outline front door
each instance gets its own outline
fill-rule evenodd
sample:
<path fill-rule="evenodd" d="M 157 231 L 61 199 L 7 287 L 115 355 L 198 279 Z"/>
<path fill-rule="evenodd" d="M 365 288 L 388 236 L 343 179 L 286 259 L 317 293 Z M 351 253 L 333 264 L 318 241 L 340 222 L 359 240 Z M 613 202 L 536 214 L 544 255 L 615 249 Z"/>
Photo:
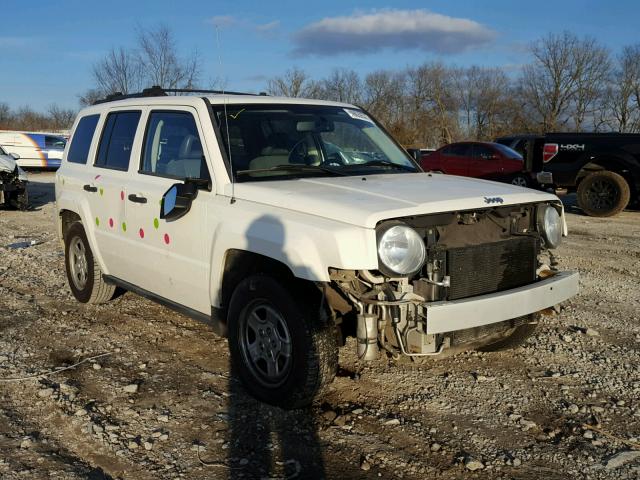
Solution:
<path fill-rule="evenodd" d="M 196 109 L 180 107 L 149 111 L 147 118 L 139 165 L 132 169 L 127 197 L 127 227 L 132 238 L 130 254 L 132 267 L 125 280 L 155 294 L 179 304 L 207 314 L 211 313 L 208 282 L 210 265 L 206 245 L 210 245 L 211 233 L 206 231 L 209 206 L 215 192 L 200 188 L 188 214 L 174 221 L 167 221 L 160 218 L 160 205 L 163 194 L 174 184 L 189 179 L 211 179 L 207 164 Z"/>

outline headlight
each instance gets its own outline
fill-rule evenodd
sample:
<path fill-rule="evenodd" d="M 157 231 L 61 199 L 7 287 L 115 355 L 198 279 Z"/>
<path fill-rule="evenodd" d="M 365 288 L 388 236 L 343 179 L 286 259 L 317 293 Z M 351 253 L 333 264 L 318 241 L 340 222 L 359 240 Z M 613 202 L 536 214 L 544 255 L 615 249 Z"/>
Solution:
<path fill-rule="evenodd" d="M 562 221 L 557 209 L 549 205 L 543 205 L 538 207 L 536 216 L 538 230 L 545 242 L 547 248 L 557 248 L 560 244 L 562 240 L 562 233 L 563 229 L 562 225 Z"/>
<path fill-rule="evenodd" d="M 426 251 L 423 239 L 420 236 L 413 228 L 403 224 L 392 224 L 389 226 L 384 227 L 378 231 L 378 248 L 379 268 L 381 272 L 390 277 L 399 276 L 406 276 L 415 273 L 421 269 L 425 261 L 426 255 Z"/>

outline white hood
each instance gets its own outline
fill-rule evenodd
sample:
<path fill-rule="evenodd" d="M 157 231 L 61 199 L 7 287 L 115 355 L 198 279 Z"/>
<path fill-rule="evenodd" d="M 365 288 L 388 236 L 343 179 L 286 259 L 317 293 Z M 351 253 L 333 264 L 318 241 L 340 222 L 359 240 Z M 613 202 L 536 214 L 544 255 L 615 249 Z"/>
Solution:
<path fill-rule="evenodd" d="M 379 221 L 386 219 L 461 210 L 486 208 L 490 206 L 508 205 L 546 201 L 559 201 L 555 195 L 502 183 L 440 174 L 417 173 L 413 174 L 388 174 L 361 176 L 311 178 L 271 181 L 244 182 L 235 184 L 235 198 L 296 211 L 368 228 L 374 228 Z M 230 195 L 230 186 L 224 193 Z"/>
<path fill-rule="evenodd" d="M 0 171 L 3 171 L 11 173 L 16 169 L 17 164 L 14 158 L 8 155 L 0 155 Z M 19 180 L 23 181 L 27 181 L 27 175 L 18 165 L 18 176 Z"/>

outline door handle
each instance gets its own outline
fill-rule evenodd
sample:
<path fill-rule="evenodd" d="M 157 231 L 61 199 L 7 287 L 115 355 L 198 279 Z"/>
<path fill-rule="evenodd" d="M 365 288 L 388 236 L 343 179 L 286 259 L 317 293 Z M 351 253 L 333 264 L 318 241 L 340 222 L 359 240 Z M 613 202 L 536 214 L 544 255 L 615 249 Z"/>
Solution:
<path fill-rule="evenodd" d="M 129 194 L 128 197 L 129 201 L 136 203 L 143 203 L 141 204 L 147 203 L 147 198 L 142 196 L 138 196 L 135 194 Z"/>
<path fill-rule="evenodd" d="M 85 184 L 83 187 L 84 190 L 88 192 L 97 192 L 97 187 L 89 185 L 90 184 Z"/>

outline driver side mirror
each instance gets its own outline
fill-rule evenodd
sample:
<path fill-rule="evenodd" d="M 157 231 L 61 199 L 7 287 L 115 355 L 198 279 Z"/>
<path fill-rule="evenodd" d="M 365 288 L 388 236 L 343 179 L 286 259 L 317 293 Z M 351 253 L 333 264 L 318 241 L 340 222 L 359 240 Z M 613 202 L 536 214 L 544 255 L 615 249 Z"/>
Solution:
<path fill-rule="evenodd" d="M 191 207 L 193 200 L 197 197 L 198 191 L 198 183 L 188 181 L 184 183 L 177 183 L 171 186 L 163 196 L 161 201 L 160 214 L 160 218 L 169 221 L 173 221 L 182 217 L 188 213 Z"/>
<path fill-rule="evenodd" d="M 20 157 L 20 155 L 16 153 L 12 153 L 14 152 L 8 154 L 12 157 L 13 157 L 14 160 L 18 160 Z"/>

